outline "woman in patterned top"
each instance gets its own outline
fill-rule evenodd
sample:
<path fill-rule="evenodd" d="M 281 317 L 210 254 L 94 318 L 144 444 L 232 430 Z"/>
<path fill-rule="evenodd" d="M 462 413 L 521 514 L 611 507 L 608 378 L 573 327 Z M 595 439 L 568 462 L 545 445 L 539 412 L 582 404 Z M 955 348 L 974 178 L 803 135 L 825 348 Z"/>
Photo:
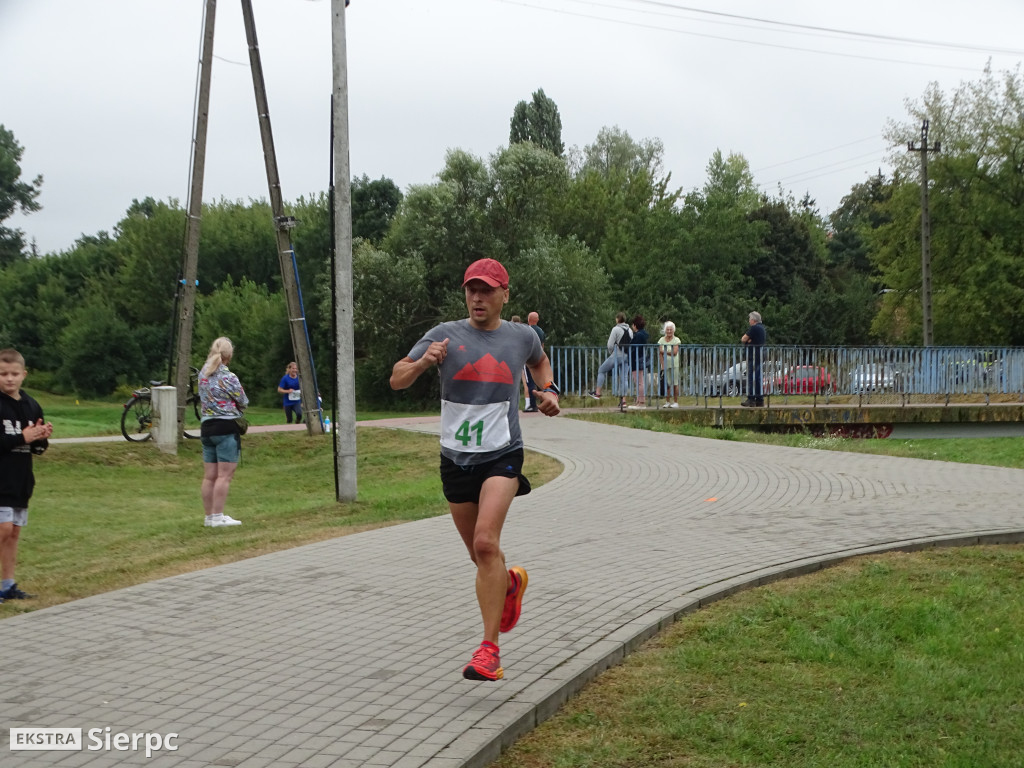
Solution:
<path fill-rule="evenodd" d="M 242 522 L 222 513 L 240 455 L 241 436 L 237 421 L 249 402 L 238 377 L 226 367 L 233 357 L 233 345 L 229 338 L 219 337 L 212 343 L 208 357 L 200 372 L 198 389 L 200 397 L 201 439 L 203 450 L 204 471 L 201 492 L 205 515 L 205 527 L 236 526 Z"/>

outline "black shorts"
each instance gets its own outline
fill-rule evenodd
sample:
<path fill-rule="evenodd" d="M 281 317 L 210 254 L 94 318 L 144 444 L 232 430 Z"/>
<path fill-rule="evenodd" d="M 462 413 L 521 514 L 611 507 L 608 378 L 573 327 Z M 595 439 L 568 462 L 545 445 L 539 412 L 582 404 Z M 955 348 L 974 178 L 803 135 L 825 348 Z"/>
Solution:
<path fill-rule="evenodd" d="M 517 477 L 520 485 L 515 496 L 524 496 L 532 490 L 529 481 L 521 472 L 524 459 L 524 451 L 520 448 L 489 462 L 462 467 L 456 464 L 445 456 L 441 455 L 440 472 L 444 496 L 449 503 L 479 503 L 481 486 L 488 477 Z"/>

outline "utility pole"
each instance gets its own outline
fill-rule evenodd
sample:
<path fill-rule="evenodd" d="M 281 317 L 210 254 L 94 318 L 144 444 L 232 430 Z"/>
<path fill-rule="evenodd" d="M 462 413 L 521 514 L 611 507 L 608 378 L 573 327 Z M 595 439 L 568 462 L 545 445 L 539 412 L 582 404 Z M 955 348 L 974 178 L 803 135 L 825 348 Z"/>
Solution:
<path fill-rule="evenodd" d="M 181 297 L 178 331 L 177 358 L 174 381 L 177 395 L 177 434 L 181 440 L 184 434 L 184 419 L 190 372 L 191 347 L 193 334 L 202 200 L 212 65 L 216 0 L 206 0 L 206 9 L 201 57 L 199 90 L 196 107 L 185 251 L 179 289 Z"/>
<path fill-rule="evenodd" d="M 920 147 L 916 147 L 913 141 L 908 143 L 908 151 L 921 152 L 921 229 L 922 275 L 921 295 L 923 315 L 923 346 L 933 346 L 932 300 L 930 250 L 930 223 L 928 185 L 927 158 L 929 152 L 940 152 L 940 146 L 938 141 L 931 148 L 928 144 L 929 121 L 925 118 L 922 123 Z"/>
<path fill-rule="evenodd" d="M 336 347 L 336 396 L 335 465 L 337 501 L 343 502 L 356 500 L 357 493 L 354 358 L 351 193 L 349 149 L 347 63 L 345 29 L 345 7 L 348 1 L 332 0 L 332 84 L 333 183 L 336 193 L 333 197 L 335 263 L 334 267 Z"/>
<path fill-rule="evenodd" d="M 296 223 L 294 218 L 284 216 L 283 203 L 269 114 L 269 108 L 259 52 L 251 0 L 242 0 L 242 11 L 247 40 L 263 149 L 280 266 L 292 344 L 301 379 L 301 400 L 309 434 L 322 434 L 323 430 L 312 355 L 307 334 L 303 307 L 299 291 L 293 250 L 289 233 Z"/>

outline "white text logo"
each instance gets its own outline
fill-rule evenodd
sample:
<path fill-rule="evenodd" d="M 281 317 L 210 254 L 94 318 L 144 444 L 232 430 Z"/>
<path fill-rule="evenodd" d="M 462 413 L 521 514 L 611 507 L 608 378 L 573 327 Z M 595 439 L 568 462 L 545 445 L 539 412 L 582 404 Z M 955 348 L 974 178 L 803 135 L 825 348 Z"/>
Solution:
<path fill-rule="evenodd" d="M 94 728 L 87 731 L 83 742 L 83 728 L 10 728 L 10 750 L 19 750 L 108 751 L 144 751 L 148 759 L 161 750 L 174 751 L 178 749 L 177 741 L 180 736 L 176 733 L 165 734 L 146 732 L 115 732 L 109 726 L 105 728 Z"/>

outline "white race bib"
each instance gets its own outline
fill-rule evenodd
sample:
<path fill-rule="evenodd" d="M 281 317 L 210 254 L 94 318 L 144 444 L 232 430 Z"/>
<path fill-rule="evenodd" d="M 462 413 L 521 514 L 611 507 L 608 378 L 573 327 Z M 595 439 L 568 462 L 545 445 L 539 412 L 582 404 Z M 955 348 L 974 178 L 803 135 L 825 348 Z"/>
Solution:
<path fill-rule="evenodd" d="M 479 405 L 458 403 L 442 400 L 441 429 L 440 443 L 443 447 L 454 451 L 472 453 L 497 451 L 510 445 L 511 437 L 508 420 L 509 402 L 502 402 Z"/>
<path fill-rule="evenodd" d="M 301 399 L 301 394 L 300 390 L 294 390 L 288 393 L 288 399 L 291 401 L 297 401 Z"/>

